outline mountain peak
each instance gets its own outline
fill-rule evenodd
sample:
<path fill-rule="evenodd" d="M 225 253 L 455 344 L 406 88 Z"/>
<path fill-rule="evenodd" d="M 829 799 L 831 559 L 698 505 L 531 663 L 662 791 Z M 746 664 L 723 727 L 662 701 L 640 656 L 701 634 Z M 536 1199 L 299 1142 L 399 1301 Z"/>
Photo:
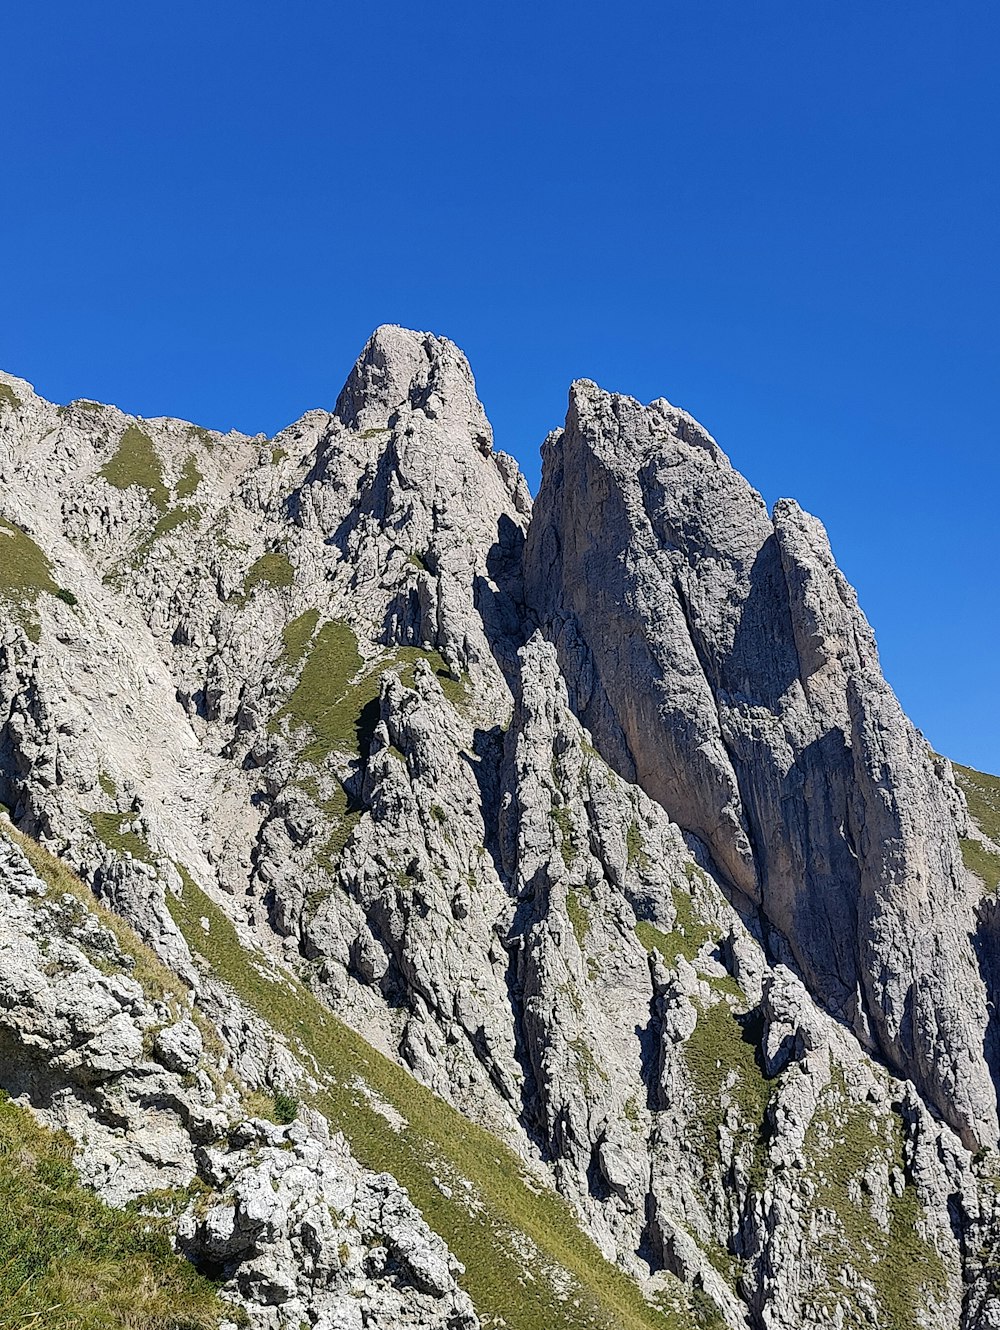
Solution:
<path fill-rule="evenodd" d="M 492 432 L 476 393 L 472 372 L 464 353 L 449 339 L 387 323 L 373 331 L 336 402 L 335 414 L 348 428 L 361 430 L 391 426 L 401 414 L 418 410 L 431 419 L 458 418 L 470 428 L 485 452 L 492 448 Z"/>

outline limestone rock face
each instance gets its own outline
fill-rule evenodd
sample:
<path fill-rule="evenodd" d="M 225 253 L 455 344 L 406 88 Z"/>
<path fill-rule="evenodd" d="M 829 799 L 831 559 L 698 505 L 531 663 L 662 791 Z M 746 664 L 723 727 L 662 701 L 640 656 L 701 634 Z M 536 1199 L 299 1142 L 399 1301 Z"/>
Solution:
<path fill-rule="evenodd" d="M 113 933 L 75 895 L 53 891 L 33 872 L 20 849 L 0 832 L 0 1075 L 7 1093 L 27 1096 L 50 1126 L 63 1128 L 83 1144 L 76 1161 L 83 1177 L 117 1205 L 157 1188 L 187 1185 L 195 1175 L 194 1148 L 223 1131 L 239 1103 L 208 1077 L 200 1036 L 172 992 L 147 993 L 133 975 L 134 962 L 121 951 Z"/>
<path fill-rule="evenodd" d="M 392 1177 L 365 1171 L 318 1114 L 307 1112 L 287 1127 L 245 1115 L 225 1056 L 206 1056 L 202 1035 L 164 971 L 145 970 L 139 983 L 135 956 L 125 951 L 82 893 L 58 892 L 33 871 L 20 848 L 0 830 L 0 1088 L 31 1105 L 46 1125 L 67 1131 L 77 1144 L 74 1160 L 81 1178 L 113 1205 L 142 1204 L 147 1193 L 191 1192 L 197 1199 L 179 1217 L 178 1246 L 195 1264 L 224 1270 L 223 1293 L 250 1314 L 253 1326 L 295 1330 L 302 1324 L 349 1327 L 377 1324 L 475 1330 L 479 1320 L 454 1277 L 462 1271 L 442 1241 L 433 1235 Z"/>
<path fill-rule="evenodd" d="M 951 775 L 910 725 L 881 674 L 873 635 L 833 558 L 822 526 L 789 501 L 778 502 L 773 515 L 699 425 L 661 399 L 647 407 L 582 381 L 573 386 L 566 428 L 545 444 L 545 470 L 526 549 L 526 597 L 557 647 L 574 706 L 618 771 L 646 789 L 706 850 L 730 887 L 758 909 L 777 954 L 786 949 L 823 1002 L 920 1089 L 968 1141 L 993 1141 L 997 1134 L 996 1095 L 982 1051 L 987 1021 L 985 992 L 971 944 L 975 895 L 958 847 Z"/>
<path fill-rule="evenodd" d="M 261 1330 L 473 1330 L 479 1324 L 522 1330 L 696 1329 L 763 1330 L 866 1325 L 871 1330 L 1000 1330 L 1000 1188 L 995 1089 L 1000 1077 L 1000 912 L 988 881 L 1000 826 L 982 819 L 986 787 L 963 786 L 911 726 L 881 674 L 873 636 L 816 520 L 785 499 L 771 513 L 700 425 L 662 399 L 647 406 L 577 382 L 565 426 L 545 442 L 543 486 L 534 507 L 514 460 L 497 450 L 465 356 L 445 338 L 388 325 L 374 332 L 332 408 L 310 410 L 271 440 L 134 417 L 98 403 L 48 404 L 23 381 L 0 374 L 0 797 L 11 823 L 0 821 L 0 1087 L 74 1140 L 82 1180 L 118 1206 L 164 1191 L 177 1199 L 175 1242 Z"/>
<path fill-rule="evenodd" d="M 201 1174 L 219 1190 L 200 1215 L 187 1211 L 179 1224 L 179 1245 L 196 1263 L 210 1261 L 229 1278 L 224 1289 L 251 1311 L 254 1325 L 282 1330 L 306 1324 L 340 1330 L 360 1330 L 368 1324 L 476 1330 L 479 1324 L 468 1297 L 455 1282 L 462 1270 L 440 1239 L 432 1233 L 389 1174 L 373 1174 L 359 1166 L 340 1136 L 331 1137 L 320 1116 L 310 1113 L 286 1128 L 257 1119 L 242 1122 L 219 1148 L 200 1151 Z"/>

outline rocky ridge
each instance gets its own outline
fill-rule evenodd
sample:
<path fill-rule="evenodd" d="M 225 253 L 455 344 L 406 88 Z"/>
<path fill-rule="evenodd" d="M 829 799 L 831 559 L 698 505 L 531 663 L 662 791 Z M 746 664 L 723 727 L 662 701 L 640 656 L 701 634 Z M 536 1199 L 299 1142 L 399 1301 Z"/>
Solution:
<path fill-rule="evenodd" d="M 0 1003 L 0 1085 L 79 1142 L 82 1178 L 114 1204 L 199 1181 L 213 1198 L 179 1206 L 175 1243 L 261 1326 L 534 1325 L 1000 1327 L 996 1029 L 997 909 L 981 888 L 997 841 L 967 785 L 914 731 L 881 675 L 873 637 L 816 521 L 785 500 L 771 514 L 698 423 L 663 400 L 648 405 L 574 383 L 565 427 L 545 442 L 543 483 L 534 508 L 513 460 L 497 452 L 465 358 L 446 340 L 389 326 L 375 332 L 331 412 L 311 411 L 272 440 L 219 435 L 174 420 L 139 421 L 92 402 L 54 408 L 22 381 L 0 375 L 0 794 L 18 828 L 39 840 L 134 928 L 178 978 L 160 1007 L 93 964 L 89 904 L 43 908 L 57 972 L 35 957 L 39 894 L 15 847 L 3 851 L 8 910 Z M 296 1123 L 269 1126 L 240 1107 L 254 1089 L 302 1099 Z M 209 1076 L 205 1039 L 226 1074 Z"/>

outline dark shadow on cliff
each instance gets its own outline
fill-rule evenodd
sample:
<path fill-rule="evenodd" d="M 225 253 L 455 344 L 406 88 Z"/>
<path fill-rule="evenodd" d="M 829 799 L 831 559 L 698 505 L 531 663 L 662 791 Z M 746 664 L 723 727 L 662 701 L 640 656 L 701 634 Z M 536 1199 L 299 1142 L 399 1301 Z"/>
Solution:
<path fill-rule="evenodd" d="M 977 910 L 977 927 L 972 940 L 980 971 L 986 988 L 988 1018 L 984 1041 L 984 1056 L 1000 1103 L 1000 896 L 991 895 L 982 897 Z"/>
<path fill-rule="evenodd" d="M 512 691 L 517 692 L 519 672 L 517 653 L 531 635 L 535 624 L 525 603 L 523 562 L 526 533 L 505 513 L 498 520 L 497 539 L 488 552 L 486 561 L 489 577 L 476 576 L 473 583 L 474 604 L 483 624 L 485 635 L 495 659 Z"/>
<path fill-rule="evenodd" d="M 780 714 L 782 697 L 800 676 L 800 664 L 793 630 L 788 591 L 776 536 L 772 535 L 761 545 L 750 572 L 748 592 L 741 612 L 731 650 L 709 681 L 714 693 L 723 688 L 727 694 L 744 696 L 755 705 L 767 707 L 776 714 Z M 706 664 L 711 654 L 703 643 L 699 648 L 699 655 Z"/>

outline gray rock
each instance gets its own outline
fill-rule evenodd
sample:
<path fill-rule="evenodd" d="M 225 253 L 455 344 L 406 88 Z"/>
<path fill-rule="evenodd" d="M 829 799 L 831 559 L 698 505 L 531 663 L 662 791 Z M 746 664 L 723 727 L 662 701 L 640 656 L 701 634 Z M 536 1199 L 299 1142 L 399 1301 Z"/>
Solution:
<path fill-rule="evenodd" d="M 881 675 L 873 637 L 815 519 L 783 499 L 770 518 L 760 497 L 732 468 L 716 444 L 690 417 L 661 400 L 646 407 L 583 382 L 573 385 L 566 428 L 546 442 L 544 475 L 526 549 L 526 595 L 557 647 L 574 706 L 615 768 L 647 790 L 685 830 L 699 838 L 734 891 L 756 906 L 820 999 L 924 1092 L 933 1105 L 971 1143 L 997 1141 L 996 1094 L 983 1053 L 987 997 L 971 945 L 973 889 L 961 861 L 953 816 L 954 792 L 926 743 L 913 730 Z"/>
<path fill-rule="evenodd" d="M 193 1072 L 197 1067 L 203 1052 L 203 1043 L 200 1033 L 192 1021 L 183 1019 L 157 1032 L 153 1044 L 154 1055 L 171 1071 L 183 1074 Z"/>

